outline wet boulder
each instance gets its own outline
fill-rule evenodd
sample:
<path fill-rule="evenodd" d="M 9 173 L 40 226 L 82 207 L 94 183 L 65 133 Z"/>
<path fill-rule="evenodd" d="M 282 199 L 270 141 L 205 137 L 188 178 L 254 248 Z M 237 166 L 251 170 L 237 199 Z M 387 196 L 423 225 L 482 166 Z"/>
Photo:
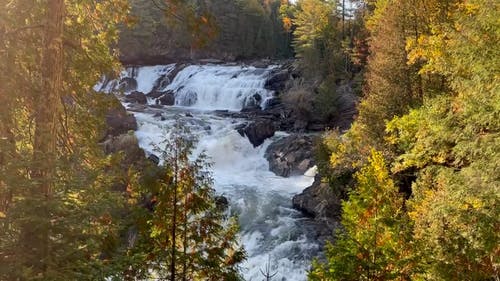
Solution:
<path fill-rule="evenodd" d="M 264 87 L 269 90 L 278 92 L 282 91 L 286 88 L 286 84 L 290 77 L 288 70 L 280 70 L 282 71 L 273 72 L 265 83 Z"/>
<path fill-rule="evenodd" d="M 304 174 L 307 170 L 315 165 L 313 151 L 313 137 L 298 134 L 289 136 L 276 141 L 269 145 L 265 153 L 265 157 L 269 162 L 269 169 L 277 175 L 285 177 Z"/>
<path fill-rule="evenodd" d="M 147 159 L 149 160 L 156 165 L 159 165 L 160 161 L 160 159 L 157 155 L 153 154 L 150 154 Z"/>
<path fill-rule="evenodd" d="M 125 96 L 125 100 L 126 102 L 142 104 L 146 104 L 147 102 L 147 98 L 145 94 L 141 92 L 137 91 L 135 91 Z"/>
<path fill-rule="evenodd" d="M 334 191 L 326 182 L 322 182 L 320 175 L 316 175 L 315 179 L 312 185 L 308 187 L 301 193 L 294 196 L 292 200 L 293 207 L 308 215 L 313 217 L 317 220 L 325 222 L 328 224 L 333 225 L 337 224 L 341 213 L 341 199 L 336 195 Z"/>
<path fill-rule="evenodd" d="M 262 99 L 261 95 L 257 93 L 255 93 L 255 94 L 244 99 L 244 106 L 242 110 L 242 111 L 252 109 L 261 109 L 261 105 Z"/>
<path fill-rule="evenodd" d="M 280 98 L 276 97 L 274 97 L 265 101 L 264 107 L 266 110 L 270 110 L 276 108 L 282 108 L 283 106 L 283 105 Z"/>
<path fill-rule="evenodd" d="M 164 74 L 165 75 L 161 75 L 154 83 L 153 86 L 153 90 L 157 91 L 161 91 L 165 89 L 171 82 L 169 77 L 168 76 Z"/>
<path fill-rule="evenodd" d="M 136 90 L 138 85 L 137 81 L 133 78 L 129 77 L 126 77 L 121 79 L 118 86 L 118 90 L 120 90 L 126 92 L 130 92 Z"/>
<path fill-rule="evenodd" d="M 267 138 L 273 137 L 276 130 L 275 126 L 273 122 L 268 120 L 258 120 L 254 122 L 246 125 L 247 126 L 237 128 L 238 132 L 243 136 L 246 136 L 254 147 L 261 145 Z"/>
<path fill-rule="evenodd" d="M 215 196 L 215 203 L 218 209 L 224 211 L 229 207 L 229 203 L 228 199 L 225 196 L 221 195 L 217 195 L 219 196 Z"/>
<path fill-rule="evenodd" d="M 165 93 L 160 91 L 154 90 L 153 90 L 146 95 L 146 96 L 153 99 L 156 99 L 160 97 Z"/>
<path fill-rule="evenodd" d="M 159 98 L 157 99 L 157 103 L 163 105 L 171 106 L 175 104 L 175 96 L 173 92 L 174 91 L 167 91 L 162 93 L 164 94 Z"/>

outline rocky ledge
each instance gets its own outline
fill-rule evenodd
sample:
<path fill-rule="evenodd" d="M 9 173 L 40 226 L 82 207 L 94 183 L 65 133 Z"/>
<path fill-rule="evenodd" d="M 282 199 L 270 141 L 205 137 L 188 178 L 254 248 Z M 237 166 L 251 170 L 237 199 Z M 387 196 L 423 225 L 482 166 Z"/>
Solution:
<path fill-rule="evenodd" d="M 269 162 L 269 169 L 277 175 L 285 177 L 304 174 L 307 170 L 315 165 L 313 154 L 313 137 L 308 135 L 299 134 L 295 135 L 291 135 L 276 141 L 269 145 L 265 153 L 265 157 Z"/>
<path fill-rule="evenodd" d="M 326 182 L 322 182 L 321 176 L 318 173 L 315 177 L 313 184 L 305 189 L 302 193 L 298 194 L 293 197 L 292 202 L 294 208 L 313 218 L 317 225 L 316 229 L 321 240 L 328 240 L 332 238 L 334 231 L 340 227 L 341 204 L 341 200 L 331 187 Z"/>

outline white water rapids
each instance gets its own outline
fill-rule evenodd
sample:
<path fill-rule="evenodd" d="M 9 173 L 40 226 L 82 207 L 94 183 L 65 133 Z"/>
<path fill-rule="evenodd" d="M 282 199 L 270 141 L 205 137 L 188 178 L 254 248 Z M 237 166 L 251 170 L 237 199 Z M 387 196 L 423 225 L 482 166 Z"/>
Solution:
<path fill-rule="evenodd" d="M 249 256 L 240 268 L 245 280 L 266 280 L 261 271 L 265 271 L 268 263 L 270 267 L 269 274 L 275 276 L 270 280 L 305 280 L 312 259 L 318 251 L 318 245 L 314 238 L 308 237 L 311 231 L 307 225 L 308 219 L 292 208 L 291 197 L 313 183 L 313 176 L 300 176 L 285 178 L 277 176 L 268 170 L 268 161 L 263 157 L 267 146 L 274 140 L 286 134 L 280 133 L 257 148 L 253 147 L 246 137 L 242 137 L 234 128 L 246 120 L 219 117 L 214 114 L 214 109 L 239 110 L 256 94 L 260 95 L 262 104 L 268 98 L 272 96 L 272 92 L 265 90 L 263 86 L 273 67 L 266 69 L 242 66 L 198 65 L 189 66 L 180 71 L 173 79 L 162 84 L 157 82 L 174 69 L 174 65 L 129 69 L 122 73 L 122 77 L 131 77 L 137 80 L 137 90 L 148 94 L 155 86 L 161 90 L 171 90 L 175 92 L 176 105 L 134 113 L 138 123 L 136 134 L 140 145 L 148 153 L 152 152 L 153 144 L 158 144 L 168 136 L 168 129 L 176 122 L 180 122 L 188 127 L 198 140 L 195 153 L 205 152 L 213 163 L 212 169 L 215 188 L 218 194 L 224 195 L 229 200 L 230 210 L 239 216 L 241 240 Z M 99 85 L 100 90 L 110 91 L 110 85 Z M 154 111 L 163 115 L 154 117 Z M 148 99 L 148 103 L 153 104 L 154 100 Z"/>

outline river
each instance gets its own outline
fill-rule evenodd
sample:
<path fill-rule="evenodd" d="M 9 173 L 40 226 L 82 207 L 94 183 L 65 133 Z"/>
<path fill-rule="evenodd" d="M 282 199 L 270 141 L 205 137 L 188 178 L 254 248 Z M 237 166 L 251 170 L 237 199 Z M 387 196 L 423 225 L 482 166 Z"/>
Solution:
<path fill-rule="evenodd" d="M 270 280 L 286 280 L 295 281 L 306 280 L 307 271 L 313 258 L 319 252 L 319 245 L 313 236 L 308 218 L 292 208 L 291 198 L 313 182 L 313 174 L 286 178 L 278 176 L 268 170 L 268 161 L 264 158 L 265 150 L 271 142 L 287 134 L 281 131 L 255 149 L 246 137 L 242 137 L 234 128 L 246 120 L 218 116 L 215 110 L 238 111 L 250 103 L 257 103 L 265 106 L 266 101 L 274 94 L 263 87 L 270 73 L 276 66 L 258 68 L 242 65 L 192 65 L 184 68 L 170 78 L 165 78 L 175 70 L 175 65 L 129 68 L 122 73 L 122 77 L 134 78 L 137 84 L 136 90 L 147 94 L 154 89 L 160 91 L 172 90 L 175 94 L 175 106 L 157 107 L 154 99 L 148 98 L 149 110 L 135 110 L 131 104 L 124 103 L 134 114 L 138 123 L 138 129 L 135 133 L 141 146 L 148 154 L 153 152 L 153 147 L 168 138 L 169 130 L 176 121 L 188 127 L 191 134 L 198 139 L 194 155 L 205 151 L 213 165 L 212 170 L 216 192 L 228 198 L 230 205 L 229 211 L 239 216 L 241 240 L 247 252 L 248 257 L 241 267 L 241 272 L 245 279 L 250 281 L 265 280 L 262 272 L 269 266 L 269 273 L 275 276 Z M 110 91 L 117 83 L 108 83 L 97 87 L 104 91 Z"/>

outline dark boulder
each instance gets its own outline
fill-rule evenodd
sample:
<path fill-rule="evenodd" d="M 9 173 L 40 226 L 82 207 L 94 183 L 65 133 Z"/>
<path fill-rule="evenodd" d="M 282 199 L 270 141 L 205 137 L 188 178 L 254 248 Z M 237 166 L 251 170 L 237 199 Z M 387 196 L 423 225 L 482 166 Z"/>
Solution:
<path fill-rule="evenodd" d="M 171 106 L 175 104 L 175 96 L 173 92 L 174 91 L 165 91 L 162 96 L 157 100 L 157 103 L 164 105 Z"/>
<path fill-rule="evenodd" d="M 268 120 L 258 120 L 249 124 L 242 128 L 242 127 L 237 129 L 241 136 L 245 135 L 255 148 L 260 145 L 268 138 L 273 137 L 276 130 L 275 126 L 273 122 Z"/>
<path fill-rule="evenodd" d="M 118 136 L 114 136 L 109 138 L 102 143 L 105 154 L 110 154 L 118 152 L 123 152 L 125 156 L 121 163 L 123 166 L 127 166 L 136 164 L 145 159 L 144 151 L 139 147 L 137 139 L 133 133 L 126 133 Z"/>
<path fill-rule="evenodd" d="M 273 91 L 282 91 L 286 88 L 286 84 L 290 77 L 288 70 L 280 70 L 282 71 L 273 72 L 270 76 L 268 80 L 266 82 L 264 86 L 267 89 Z"/>
<path fill-rule="evenodd" d="M 315 220 L 323 222 L 328 227 L 332 229 L 338 226 L 341 213 L 341 199 L 337 196 L 332 188 L 326 183 L 321 181 L 321 175 L 316 175 L 315 179 L 312 185 L 308 187 L 301 193 L 294 196 L 292 200 L 293 207 L 305 213 L 306 214 L 315 218 Z"/>
<path fill-rule="evenodd" d="M 229 207 L 229 203 L 228 199 L 224 196 L 222 195 L 218 195 L 220 196 L 215 196 L 215 203 L 218 209 L 224 211 Z"/>
<path fill-rule="evenodd" d="M 146 96 L 153 99 L 156 99 L 160 97 L 165 93 L 160 91 L 154 90 L 153 90 L 146 95 Z"/>
<path fill-rule="evenodd" d="M 244 131 L 245 129 L 248 125 L 247 123 L 242 123 L 244 124 L 240 124 L 235 127 L 235 129 L 243 138 L 245 135 Z"/>
<path fill-rule="evenodd" d="M 265 153 L 265 157 L 269 162 L 269 169 L 276 174 L 280 176 L 286 177 L 294 175 L 303 175 L 307 170 L 315 165 L 313 151 L 313 138 L 306 135 L 292 135 L 273 142 L 268 148 Z"/>
<path fill-rule="evenodd" d="M 262 98 L 259 93 L 258 95 L 257 93 L 249 97 L 246 98 L 245 97 L 243 110 L 248 109 L 256 109 L 256 108 L 260 109 L 261 107 Z"/>
<path fill-rule="evenodd" d="M 137 81 L 133 78 L 129 77 L 126 77 L 121 79 L 118 86 L 118 90 L 120 90 L 126 92 L 130 92 L 136 90 L 138 85 Z"/>
<path fill-rule="evenodd" d="M 105 136 L 111 135 L 112 136 L 117 136 L 126 133 L 131 130 L 135 131 L 137 129 L 137 125 L 136 118 L 132 115 L 127 113 L 125 109 L 123 107 L 111 110 L 106 114 L 106 122 L 107 128 Z"/>
<path fill-rule="evenodd" d="M 264 107 L 266 110 L 270 110 L 279 107 L 283 107 L 283 105 L 280 98 L 276 97 L 274 97 L 269 99 L 264 103 Z"/>
<path fill-rule="evenodd" d="M 135 91 L 125 96 L 125 101 L 128 102 L 133 103 L 146 104 L 147 102 L 147 98 L 144 93 L 137 91 Z"/>
<path fill-rule="evenodd" d="M 166 75 L 162 75 L 154 82 L 153 87 L 153 91 L 161 91 L 167 87 L 171 82 L 168 76 Z"/>

